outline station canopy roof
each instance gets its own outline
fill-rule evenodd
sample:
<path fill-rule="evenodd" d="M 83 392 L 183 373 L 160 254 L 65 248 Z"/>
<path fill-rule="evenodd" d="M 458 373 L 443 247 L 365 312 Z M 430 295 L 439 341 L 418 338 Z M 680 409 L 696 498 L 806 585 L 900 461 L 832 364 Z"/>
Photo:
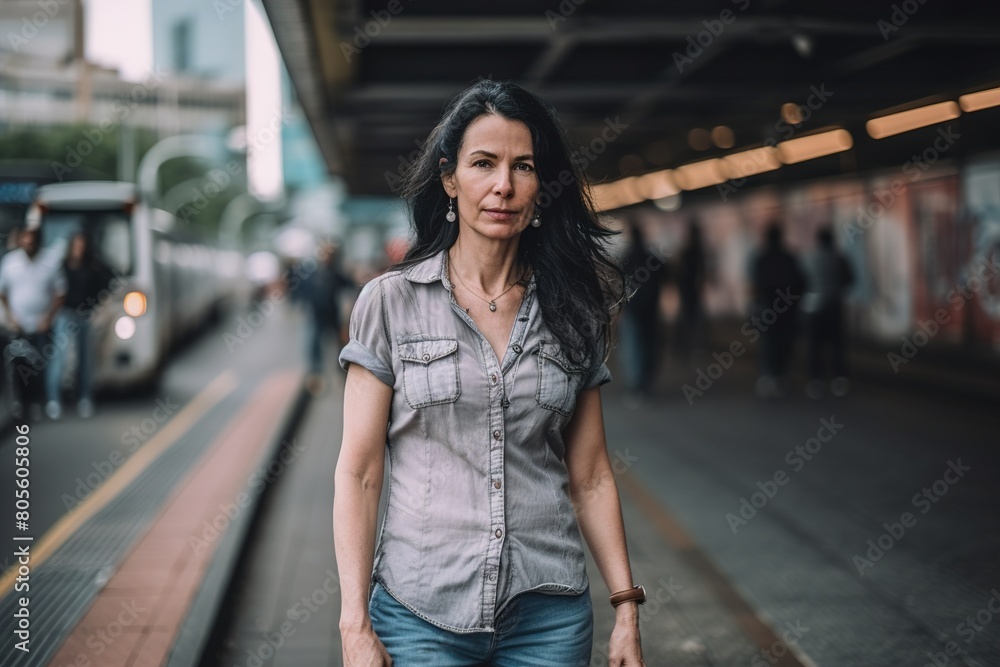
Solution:
<path fill-rule="evenodd" d="M 448 99 L 482 77 L 517 81 L 553 103 L 577 145 L 590 145 L 610 123 L 619 131 L 588 164 L 588 174 L 598 182 L 665 169 L 835 127 L 846 128 L 854 137 L 854 150 L 755 177 L 759 179 L 806 178 L 898 164 L 934 139 L 927 129 L 879 141 L 866 134 L 865 121 L 877 116 L 1000 86 L 1000 3 L 930 0 L 510 0 L 487 2 L 428 0 L 383 0 L 350 2 L 323 0 L 262 0 L 291 79 L 331 173 L 343 176 L 354 195 L 389 195 L 394 178 L 437 122 Z M 977 138 L 963 147 L 1000 148 L 997 109 L 961 115 L 962 132 L 974 130 Z M 789 112 L 798 125 L 783 123 L 782 106 Z"/>

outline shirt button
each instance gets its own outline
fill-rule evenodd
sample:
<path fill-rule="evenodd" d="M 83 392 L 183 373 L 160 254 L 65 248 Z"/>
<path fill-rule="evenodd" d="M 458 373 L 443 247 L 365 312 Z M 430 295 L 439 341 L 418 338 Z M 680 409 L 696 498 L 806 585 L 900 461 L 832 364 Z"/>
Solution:
<path fill-rule="evenodd" d="M 494 582 L 492 581 L 496 581 L 497 577 L 497 574 L 495 573 L 490 573 L 488 576 L 489 581 Z"/>
<path fill-rule="evenodd" d="M 515 343 L 512 347 L 513 351 L 517 354 L 519 354 L 523 351 L 521 346 Z"/>
<path fill-rule="evenodd" d="M 423 361 L 429 361 L 430 357 L 430 355 L 425 353 L 422 357 Z"/>
<path fill-rule="evenodd" d="M 495 384 L 496 384 L 497 380 L 497 375 L 495 374 L 491 374 L 490 378 L 492 383 Z"/>
<path fill-rule="evenodd" d="M 501 487 L 501 481 L 499 480 L 495 480 L 493 485 L 495 489 L 500 489 Z"/>
<path fill-rule="evenodd" d="M 496 440 L 500 440 L 501 438 L 501 431 L 499 430 L 494 430 L 493 432 L 493 436 Z"/>
<path fill-rule="evenodd" d="M 498 529 L 495 531 L 495 535 L 497 538 L 501 538 L 502 536 L 502 530 L 500 529 Z"/>

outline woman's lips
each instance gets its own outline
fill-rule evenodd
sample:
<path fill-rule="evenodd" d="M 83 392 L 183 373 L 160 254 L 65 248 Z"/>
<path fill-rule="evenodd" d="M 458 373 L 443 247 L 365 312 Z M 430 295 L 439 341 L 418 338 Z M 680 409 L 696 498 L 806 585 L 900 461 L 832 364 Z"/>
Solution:
<path fill-rule="evenodd" d="M 486 209 L 485 212 L 491 218 L 498 221 L 505 221 L 513 219 L 516 215 L 515 211 L 510 210 L 490 209 Z"/>

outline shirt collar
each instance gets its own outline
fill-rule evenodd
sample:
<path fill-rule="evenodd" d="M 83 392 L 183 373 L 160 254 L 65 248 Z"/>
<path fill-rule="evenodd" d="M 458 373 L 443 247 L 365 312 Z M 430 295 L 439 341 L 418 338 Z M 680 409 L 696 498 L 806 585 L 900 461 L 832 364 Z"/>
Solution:
<path fill-rule="evenodd" d="M 442 250 L 437 253 L 407 268 L 404 272 L 405 277 L 412 282 L 425 283 L 430 283 L 441 279 L 447 286 L 446 257 L 446 250 Z"/>
<path fill-rule="evenodd" d="M 447 250 L 445 249 L 411 266 L 404 271 L 405 277 L 412 282 L 423 283 L 430 283 L 440 280 L 447 290 L 451 290 L 452 286 L 448 279 L 447 270 Z M 536 283 L 535 272 L 532 271 L 526 291 L 534 290 Z"/>

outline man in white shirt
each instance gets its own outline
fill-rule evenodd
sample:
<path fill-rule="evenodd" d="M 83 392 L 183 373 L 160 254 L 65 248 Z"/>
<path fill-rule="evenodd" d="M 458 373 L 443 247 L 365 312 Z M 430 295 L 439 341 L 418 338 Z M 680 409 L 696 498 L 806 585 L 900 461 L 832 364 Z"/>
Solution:
<path fill-rule="evenodd" d="M 55 373 L 57 367 L 45 354 L 46 348 L 52 348 L 51 333 L 53 322 L 65 298 L 66 282 L 59 259 L 52 254 L 41 251 L 39 231 L 35 228 L 20 232 L 20 248 L 7 254 L 0 263 L 0 298 L 9 326 L 15 337 L 26 339 L 28 347 L 17 352 L 31 359 L 30 365 L 33 373 L 24 374 L 24 385 L 45 367 L 46 412 L 50 418 L 57 419 L 61 412 L 58 378 Z M 4 354 L 7 390 L 11 392 L 12 408 L 15 418 L 19 418 L 21 410 L 19 387 L 15 387 L 13 366 L 11 358 L 13 349 Z"/>

